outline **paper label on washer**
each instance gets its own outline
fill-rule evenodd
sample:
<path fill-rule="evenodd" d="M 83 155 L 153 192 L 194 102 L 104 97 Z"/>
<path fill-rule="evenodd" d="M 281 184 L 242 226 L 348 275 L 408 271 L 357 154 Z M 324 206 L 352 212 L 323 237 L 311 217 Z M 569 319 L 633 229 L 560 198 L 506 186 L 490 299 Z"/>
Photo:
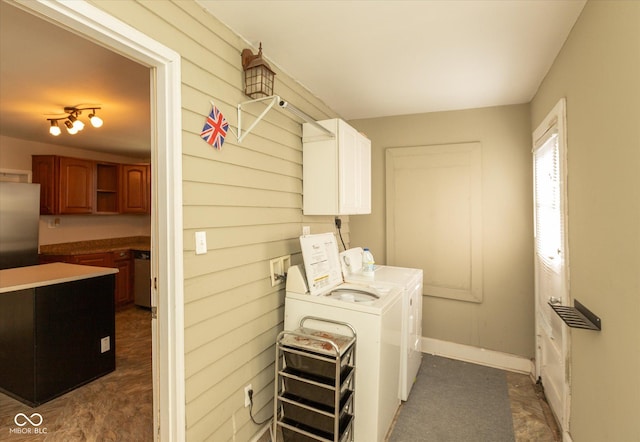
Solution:
<path fill-rule="evenodd" d="M 327 291 L 343 282 L 336 239 L 334 233 L 326 233 L 324 234 L 309 235 L 300 237 L 301 246 L 304 264 L 311 295 L 318 295 Z"/>

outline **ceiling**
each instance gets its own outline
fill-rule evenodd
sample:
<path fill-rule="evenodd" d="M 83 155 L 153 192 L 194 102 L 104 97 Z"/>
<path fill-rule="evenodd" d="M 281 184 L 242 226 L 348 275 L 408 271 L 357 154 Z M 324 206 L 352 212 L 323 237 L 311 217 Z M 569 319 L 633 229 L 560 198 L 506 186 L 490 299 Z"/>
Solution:
<path fill-rule="evenodd" d="M 345 119 L 354 119 L 473 108 L 529 102 L 551 65 L 587 0 L 532 0 L 316 1 L 255 1 L 197 0 L 199 4 L 256 47 L 262 41 L 264 54 L 271 63 L 297 80 Z M 148 68 L 0 0 L 0 135 L 142 158 L 150 157 L 150 73 Z M 98 114 L 106 122 L 100 130 L 88 126 L 74 137 L 64 132 L 58 137 L 49 136 L 47 119 L 62 116 L 64 106 L 101 106 Z M 87 112 L 80 116 L 86 122 Z"/>
<path fill-rule="evenodd" d="M 199 4 L 256 47 L 262 42 L 264 56 L 309 89 L 346 120 L 525 103 L 531 100 L 567 37 L 587 0 L 495 0 L 331 1 L 317 0 L 295 1 L 270 1 L 196 0 Z"/>
<path fill-rule="evenodd" d="M 59 27 L 2 1 L 0 7 L 0 135 L 57 145 L 100 151 L 146 159 L 150 158 L 150 70 L 143 66 Z M 63 126 L 61 135 L 54 137 L 49 134 L 49 123 L 46 119 L 64 116 L 64 106 L 90 105 L 102 107 L 97 113 L 104 121 L 104 126 L 96 130 L 88 122 L 88 112 L 83 112 L 79 119 L 86 123 L 85 130 L 75 135 L 69 135 Z"/>

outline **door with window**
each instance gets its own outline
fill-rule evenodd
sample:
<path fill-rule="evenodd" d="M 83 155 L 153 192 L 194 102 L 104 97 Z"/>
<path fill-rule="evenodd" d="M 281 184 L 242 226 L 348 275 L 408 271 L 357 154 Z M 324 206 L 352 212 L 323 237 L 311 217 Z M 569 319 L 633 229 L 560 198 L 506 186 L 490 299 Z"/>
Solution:
<path fill-rule="evenodd" d="M 547 400 L 562 430 L 567 432 L 568 426 L 570 391 L 570 376 L 567 358 L 569 351 L 569 329 L 551 308 L 549 304 L 570 305 L 566 211 L 566 155 L 565 102 L 563 98 L 533 133 L 534 193 L 534 209 L 536 325 L 536 373 L 543 386 Z"/>

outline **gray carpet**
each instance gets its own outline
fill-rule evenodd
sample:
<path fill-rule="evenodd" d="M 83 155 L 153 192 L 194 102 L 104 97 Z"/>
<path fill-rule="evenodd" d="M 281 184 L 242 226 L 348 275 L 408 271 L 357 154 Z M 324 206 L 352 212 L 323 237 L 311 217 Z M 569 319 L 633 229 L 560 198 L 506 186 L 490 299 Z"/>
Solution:
<path fill-rule="evenodd" d="M 473 364 L 425 354 L 422 364 L 408 401 L 402 405 L 394 428 L 389 439 L 390 442 L 416 442 L 420 441 L 439 442 L 515 442 L 505 371 Z"/>

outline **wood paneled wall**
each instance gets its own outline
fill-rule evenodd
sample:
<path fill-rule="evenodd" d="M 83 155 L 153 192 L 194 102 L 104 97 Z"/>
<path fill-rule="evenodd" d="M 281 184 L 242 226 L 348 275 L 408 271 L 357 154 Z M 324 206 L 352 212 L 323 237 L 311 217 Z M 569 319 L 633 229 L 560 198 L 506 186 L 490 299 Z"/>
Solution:
<path fill-rule="evenodd" d="M 235 130 L 237 124 L 236 105 L 244 100 L 240 51 L 249 45 L 192 1 L 121 1 L 99 0 L 92 3 L 182 55 L 182 115 L 183 207 L 184 227 L 186 419 L 187 440 L 200 441 L 250 440 L 260 428 L 249 420 L 248 408 L 244 408 L 244 386 L 251 383 L 254 389 L 255 412 L 260 420 L 272 415 L 274 344 L 276 335 L 282 328 L 285 289 L 270 287 L 269 259 L 291 253 L 293 263 L 301 262 L 299 240 L 303 225 L 310 225 L 312 233 L 334 231 L 333 217 L 303 217 L 302 212 L 302 162 L 301 121 L 291 114 L 278 108 L 270 111 L 240 145 L 233 134 L 228 135 L 221 151 L 214 150 L 198 136 L 213 99 Z M 276 67 L 275 93 L 318 120 L 335 117 L 335 113 L 299 84 Z M 195 231 L 207 232 L 208 254 L 195 256 Z M 262 103 L 244 107 L 243 121 L 249 123 L 265 108 Z M 343 231 L 348 242 L 348 220 L 345 216 Z M 268 45 L 263 51 L 268 58 Z"/>

